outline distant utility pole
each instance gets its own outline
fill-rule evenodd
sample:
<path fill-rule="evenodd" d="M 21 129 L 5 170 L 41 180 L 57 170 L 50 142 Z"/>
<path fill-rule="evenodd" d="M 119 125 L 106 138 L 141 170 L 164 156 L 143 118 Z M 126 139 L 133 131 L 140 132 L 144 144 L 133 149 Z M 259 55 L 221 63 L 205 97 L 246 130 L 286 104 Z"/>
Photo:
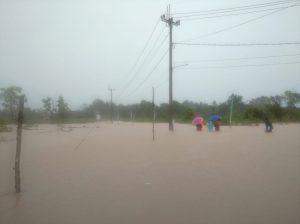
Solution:
<path fill-rule="evenodd" d="M 113 91 L 116 89 L 111 88 L 107 89 L 110 91 L 111 98 L 110 107 L 110 119 L 112 123 L 113 121 L 113 101 L 112 103 L 113 95 Z"/>
<path fill-rule="evenodd" d="M 172 51 L 173 47 L 172 36 L 173 25 L 177 26 L 180 25 L 180 21 L 179 20 L 174 22 L 173 19 L 174 18 L 170 16 L 170 4 L 167 9 L 167 14 L 165 14 L 161 16 L 161 20 L 167 24 L 169 28 L 169 130 L 172 131 L 174 130 L 173 121 L 173 74 L 172 55 Z"/>

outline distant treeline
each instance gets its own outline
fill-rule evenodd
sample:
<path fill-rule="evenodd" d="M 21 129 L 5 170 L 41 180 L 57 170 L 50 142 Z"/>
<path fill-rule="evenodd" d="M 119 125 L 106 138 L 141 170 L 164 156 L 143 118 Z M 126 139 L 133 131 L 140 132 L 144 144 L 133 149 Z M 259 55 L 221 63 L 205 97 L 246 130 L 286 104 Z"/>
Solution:
<path fill-rule="evenodd" d="M 173 102 L 174 119 L 178 122 L 191 122 L 192 117 L 197 113 L 206 119 L 213 114 L 217 114 L 223 117 L 222 124 L 228 124 L 231 110 L 232 108 L 232 123 L 256 123 L 261 122 L 266 116 L 275 122 L 300 122 L 300 94 L 293 91 L 287 91 L 282 94 L 274 96 L 263 96 L 244 102 L 242 96 L 235 94 L 230 95 L 226 101 L 221 103 L 212 102 L 211 104 L 200 102 L 185 101 L 181 103 L 176 101 Z M 25 108 L 25 122 L 30 123 L 51 123 L 86 122 L 95 121 L 98 113 L 101 117 L 101 120 L 111 120 L 109 119 L 124 121 L 151 121 L 153 118 L 153 106 L 152 102 L 142 100 L 140 103 L 128 105 L 118 105 L 98 99 L 78 110 L 71 110 L 64 98 L 61 96 L 57 99 L 53 99 L 49 97 L 42 99 L 43 108 L 37 109 Z M 9 88 L 0 88 L 0 99 L 2 106 L 0 113 L 0 123 L 12 123 L 16 121 L 19 97 L 23 94 L 21 87 L 11 86 Z M 166 102 L 155 106 L 156 121 L 161 122 L 168 122 L 168 117 L 169 106 Z"/>

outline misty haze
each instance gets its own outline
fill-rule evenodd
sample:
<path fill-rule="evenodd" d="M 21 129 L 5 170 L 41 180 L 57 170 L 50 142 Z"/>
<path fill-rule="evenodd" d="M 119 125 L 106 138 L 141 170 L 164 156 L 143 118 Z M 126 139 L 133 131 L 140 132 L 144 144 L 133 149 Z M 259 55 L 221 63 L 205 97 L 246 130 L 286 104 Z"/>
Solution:
<path fill-rule="evenodd" d="M 300 223 L 300 177 L 298 171 L 300 167 L 300 0 L 247 0 L 243 1 L 173 0 L 98 0 L 42 0 L 0 0 L 0 224 L 79 224 L 83 223 L 140 224 L 233 224 L 238 223 L 265 224 Z"/>

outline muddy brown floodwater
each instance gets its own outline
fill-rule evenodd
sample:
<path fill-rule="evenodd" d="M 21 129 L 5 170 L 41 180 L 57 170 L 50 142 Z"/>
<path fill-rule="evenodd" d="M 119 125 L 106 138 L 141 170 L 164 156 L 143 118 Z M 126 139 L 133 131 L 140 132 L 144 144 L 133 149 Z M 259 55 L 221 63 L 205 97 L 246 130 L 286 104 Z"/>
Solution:
<path fill-rule="evenodd" d="M 90 123 L 59 126 L 55 125 L 38 125 L 23 131 L 21 162 L 22 193 L 18 195 L 14 194 L 14 173 L 13 169 L 16 144 L 14 132 L 0 133 L 0 224 L 163 224 L 296 224 L 300 222 L 300 124 L 276 125 L 273 134 L 265 133 L 263 126 L 247 126 L 221 127 L 220 133 L 196 132 L 194 127 L 189 125 L 176 124 L 174 133 L 169 133 L 167 124 L 156 124 L 156 140 L 152 142 L 152 125 L 144 123 Z"/>

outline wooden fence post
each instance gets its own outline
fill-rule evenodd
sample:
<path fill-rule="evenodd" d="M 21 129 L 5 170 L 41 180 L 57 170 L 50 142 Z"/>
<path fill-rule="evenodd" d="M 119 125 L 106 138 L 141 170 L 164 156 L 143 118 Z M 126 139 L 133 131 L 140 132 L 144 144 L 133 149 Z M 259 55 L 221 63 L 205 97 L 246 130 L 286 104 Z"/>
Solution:
<path fill-rule="evenodd" d="M 152 88 L 152 100 L 153 114 L 153 125 L 152 129 L 153 135 L 153 142 L 155 139 L 155 106 L 154 97 L 155 91 L 153 86 Z"/>
<path fill-rule="evenodd" d="M 20 167 L 20 161 L 21 149 L 22 133 L 22 129 L 24 114 L 23 116 L 24 105 L 24 101 L 25 97 L 24 95 L 20 97 L 19 108 L 18 118 L 17 137 L 16 155 L 15 158 L 15 168 L 14 166 L 15 174 L 15 187 L 16 193 L 22 192 L 21 191 L 21 186 Z"/>

